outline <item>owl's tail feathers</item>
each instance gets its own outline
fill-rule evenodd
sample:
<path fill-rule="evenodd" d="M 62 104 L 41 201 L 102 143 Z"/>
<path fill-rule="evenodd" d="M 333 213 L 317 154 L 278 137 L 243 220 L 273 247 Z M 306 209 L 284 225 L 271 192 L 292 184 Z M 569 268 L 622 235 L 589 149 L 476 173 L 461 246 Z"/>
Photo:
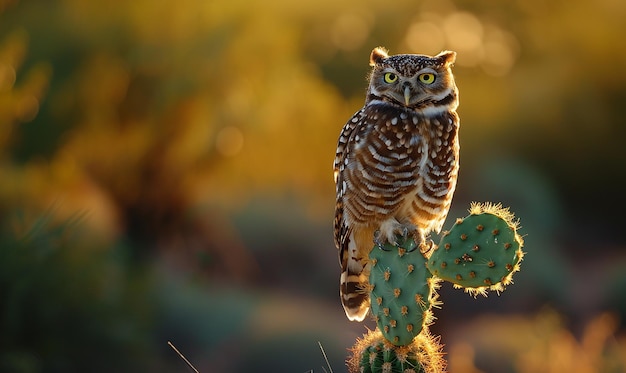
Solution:
<path fill-rule="evenodd" d="M 340 296 L 344 309 L 349 320 L 362 322 L 368 313 L 370 306 L 367 276 L 362 271 L 358 274 L 354 273 L 353 274 L 349 268 L 341 273 L 340 280 Z"/>

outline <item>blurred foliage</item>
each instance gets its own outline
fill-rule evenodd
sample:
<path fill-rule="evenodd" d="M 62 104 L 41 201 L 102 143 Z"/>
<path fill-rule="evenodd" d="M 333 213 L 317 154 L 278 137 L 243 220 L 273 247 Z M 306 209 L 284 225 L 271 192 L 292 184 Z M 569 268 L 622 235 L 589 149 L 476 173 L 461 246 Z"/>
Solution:
<path fill-rule="evenodd" d="M 614 314 L 604 313 L 596 316 L 585 325 L 578 338 L 567 329 L 565 320 L 552 309 L 547 308 L 527 317 L 487 315 L 479 318 L 473 323 L 462 328 L 457 335 L 458 340 L 450 354 L 450 371 L 465 373 L 496 372 L 534 372 L 538 373 L 559 372 L 583 373 L 602 372 L 622 372 L 626 370 L 626 342 L 623 337 L 615 338 L 618 322 Z"/>
<path fill-rule="evenodd" d="M 395 53 L 411 52 L 433 54 L 448 48 L 459 52 L 455 72 L 460 90 L 462 165 L 452 216 L 461 216 L 471 200 L 490 200 L 512 207 L 525 225 L 528 269 L 507 292 L 508 306 L 487 306 L 526 311 L 547 302 L 584 321 L 608 307 L 626 314 L 622 282 L 624 241 L 619 227 L 626 204 L 626 156 L 621 141 L 625 138 L 626 50 L 622 45 L 626 3 L 620 0 L 576 1 L 393 1 L 289 1 L 253 2 L 238 0 L 156 2 L 152 1 L 0 0 L 0 205 L 3 290 L 17 294 L 0 304 L 3 318 L 3 363 L 30 371 L 66 371 L 77 365 L 135 367 L 127 358 L 133 350 L 155 362 L 171 358 L 162 348 L 171 333 L 219 352 L 203 358 L 201 366 L 227 365 L 225 356 L 241 353 L 222 332 L 187 325 L 221 301 L 213 292 L 223 284 L 236 285 L 246 312 L 232 314 L 232 323 L 250 319 L 262 304 L 255 293 L 262 288 L 323 302 L 338 319 L 328 331 L 319 326 L 317 332 L 362 334 L 362 328 L 345 322 L 336 295 L 338 268 L 331 232 L 334 187 L 330 168 L 340 127 L 362 103 L 370 48 L 382 44 Z M 25 216 L 25 226 L 45 217 L 50 227 L 62 227 L 78 213 L 85 218 L 72 230 L 80 239 L 59 240 L 48 230 L 36 230 L 37 244 L 24 239 L 29 229 L 14 227 L 14 216 Z M 212 302 L 181 301 L 168 291 L 186 294 L 187 281 L 199 284 L 194 295 Z M 263 339 L 295 341 L 294 334 L 277 336 L 265 331 L 243 345 L 250 347 Z M 116 297 L 107 298 L 100 287 L 115 272 Z M 298 310 L 306 319 L 319 318 L 319 308 L 308 306 Z M 447 310 L 472 310 L 464 301 L 445 296 L 460 305 Z M 18 315 L 33 311 L 34 329 Z M 285 324 L 299 331 L 297 316 Z M 354 337 L 341 334 L 349 347 Z M 76 314 L 58 313 L 76 306 Z M 102 326 L 86 322 L 102 318 Z M 156 294 L 156 302 L 143 298 Z"/>
<path fill-rule="evenodd" d="M 16 216 L 11 222 L 3 221 L 3 225 L 13 227 L 10 231 L 3 229 L 0 234 L 0 297 L 2 304 L 0 311 L 0 372 L 32 372 L 91 371 L 102 371 L 136 369 L 143 370 L 150 369 L 154 362 L 149 359 L 151 310 L 145 282 L 139 273 L 131 274 L 127 272 L 117 250 L 103 250 L 86 238 L 72 233 L 81 225 L 77 219 L 62 225 L 51 224 L 49 214 L 28 223 Z"/>

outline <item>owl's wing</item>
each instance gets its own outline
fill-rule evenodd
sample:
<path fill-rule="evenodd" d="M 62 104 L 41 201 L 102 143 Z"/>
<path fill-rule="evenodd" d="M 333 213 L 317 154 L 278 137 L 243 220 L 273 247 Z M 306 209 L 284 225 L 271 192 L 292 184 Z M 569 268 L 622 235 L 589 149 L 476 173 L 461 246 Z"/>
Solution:
<path fill-rule="evenodd" d="M 343 199 L 347 186 L 345 182 L 343 172 L 346 165 L 346 160 L 350 152 L 349 144 L 352 140 L 355 134 L 355 130 L 365 117 L 363 109 L 353 115 L 351 119 L 345 124 L 339 136 L 336 154 L 334 162 L 334 177 L 336 189 L 336 200 L 334 226 L 334 238 L 335 246 L 341 250 L 343 245 L 345 245 L 347 236 L 349 235 L 349 229 L 344 222 L 343 215 L 344 208 Z M 340 259 L 344 256 L 340 251 Z"/>
<path fill-rule="evenodd" d="M 353 236 L 359 232 L 349 225 L 344 214 L 344 199 L 348 186 L 346 182 L 347 160 L 351 158 L 351 153 L 355 144 L 355 137 L 364 124 L 366 115 L 364 110 L 359 110 L 344 126 L 339 137 L 336 155 L 334 163 L 334 175 L 336 186 L 336 201 L 334 225 L 334 236 L 335 244 L 339 251 L 339 258 L 342 272 L 340 278 L 340 297 L 347 316 L 351 320 L 362 321 L 369 311 L 368 295 L 362 290 L 368 279 L 363 274 L 363 263 L 358 255 L 357 238 Z"/>

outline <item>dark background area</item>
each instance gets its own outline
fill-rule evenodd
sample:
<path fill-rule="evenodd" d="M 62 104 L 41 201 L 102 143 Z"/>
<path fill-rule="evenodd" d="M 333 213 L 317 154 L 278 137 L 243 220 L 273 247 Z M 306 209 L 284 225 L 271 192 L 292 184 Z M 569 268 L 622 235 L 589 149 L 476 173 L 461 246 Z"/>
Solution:
<path fill-rule="evenodd" d="M 332 235 L 334 200 L 332 165 L 339 129 L 363 103 L 370 50 L 382 44 L 393 53 L 435 54 L 446 48 L 458 52 L 455 74 L 460 91 L 461 165 L 458 187 L 446 227 L 467 213 L 471 201 L 501 202 L 520 218 L 527 254 L 513 285 L 500 295 L 475 299 L 444 283 L 432 331 L 441 335 L 452 372 L 618 372 L 626 370 L 626 261 L 624 231 L 626 200 L 626 113 L 626 49 L 624 43 L 626 4 L 621 0 L 575 1 L 399 1 L 389 2 L 355 1 L 156 1 L 0 0 L 0 372 L 121 371 L 189 371 L 167 344 L 170 340 L 202 372 L 280 371 L 289 372 L 323 371 L 326 365 L 317 343 L 322 343 L 334 371 L 343 371 L 347 350 L 373 323 L 358 324 L 347 321 L 338 298 L 339 265 Z"/>

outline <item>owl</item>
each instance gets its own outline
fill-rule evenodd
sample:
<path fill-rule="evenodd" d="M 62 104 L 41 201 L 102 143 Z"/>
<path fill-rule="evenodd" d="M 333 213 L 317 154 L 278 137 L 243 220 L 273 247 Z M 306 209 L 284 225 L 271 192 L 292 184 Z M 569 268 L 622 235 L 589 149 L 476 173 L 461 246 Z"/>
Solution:
<path fill-rule="evenodd" d="M 433 57 L 413 54 L 388 55 L 384 48 L 378 47 L 370 55 L 371 72 L 364 106 L 352 116 L 340 133 L 334 165 L 334 176 L 336 188 L 336 201 L 334 227 L 334 241 L 338 249 L 342 272 L 340 278 L 340 297 L 347 316 L 352 321 L 363 321 L 369 310 L 368 279 L 369 275 L 368 254 L 375 244 L 396 243 L 396 236 L 412 234 L 422 251 L 428 251 L 428 236 L 432 231 L 439 232 L 448 213 L 456 184 L 459 167 L 459 144 L 458 140 L 459 118 L 456 112 L 458 104 L 458 92 L 451 69 L 456 57 L 456 52 L 445 51 Z"/>

